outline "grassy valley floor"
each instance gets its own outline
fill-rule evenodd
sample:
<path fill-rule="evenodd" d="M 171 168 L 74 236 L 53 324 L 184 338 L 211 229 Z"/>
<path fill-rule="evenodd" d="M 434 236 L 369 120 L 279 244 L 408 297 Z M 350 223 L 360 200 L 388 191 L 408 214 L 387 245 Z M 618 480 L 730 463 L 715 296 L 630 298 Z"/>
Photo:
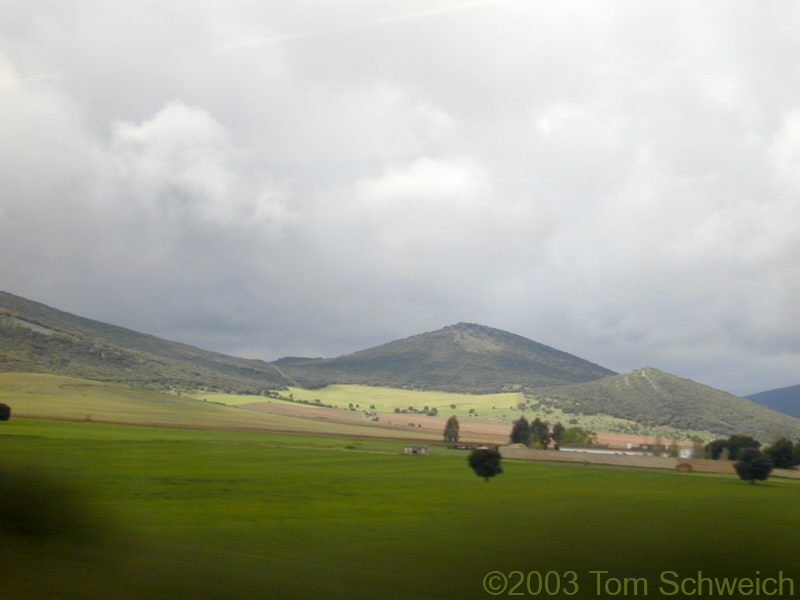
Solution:
<path fill-rule="evenodd" d="M 3 592 L 11 598 L 188 598 L 441 599 L 507 597 L 511 589 L 493 597 L 483 589 L 485 575 L 498 570 L 512 587 L 518 576 L 510 571 L 554 573 L 565 586 L 574 578 L 577 598 L 599 598 L 595 571 L 609 571 L 605 578 L 640 580 L 637 596 L 658 597 L 661 572 L 673 571 L 681 576 L 762 577 L 783 571 L 798 587 L 800 572 L 793 549 L 800 516 L 794 508 L 800 493 L 799 482 L 772 479 L 752 486 L 730 476 L 504 461 L 504 472 L 486 483 L 467 468 L 466 453 L 434 446 L 427 457 L 401 455 L 402 442 L 268 433 L 155 428 L 14 418 L 0 425 L 0 485 L 24 490 L 0 514 L 0 562 L 4 571 Z M 57 502 L 31 502 L 37 498 L 57 498 Z"/>

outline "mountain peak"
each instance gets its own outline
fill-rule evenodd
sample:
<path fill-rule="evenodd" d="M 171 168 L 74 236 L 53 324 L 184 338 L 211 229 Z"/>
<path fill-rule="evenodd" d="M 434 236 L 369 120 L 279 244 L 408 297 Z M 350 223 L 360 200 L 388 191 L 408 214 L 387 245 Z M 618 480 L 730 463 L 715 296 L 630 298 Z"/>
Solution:
<path fill-rule="evenodd" d="M 302 385 L 315 386 L 337 383 L 349 383 L 476 393 L 501 391 L 526 386 L 557 385 L 586 381 L 615 374 L 614 372 L 572 355 L 509 332 L 479 324 L 460 322 L 437 330 L 394 341 L 348 355 L 320 361 L 287 365 L 283 370 Z"/>
<path fill-rule="evenodd" d="M 493 338 L 492 332 L 505 333 L 482 325 L 467 323 L 460 323 L 445 328 L 441 331 L 447 331 L 452 334 L 453 343 L 468 352 L 481 353 L 495 353 L 503 351 L 503 345 Z"/>

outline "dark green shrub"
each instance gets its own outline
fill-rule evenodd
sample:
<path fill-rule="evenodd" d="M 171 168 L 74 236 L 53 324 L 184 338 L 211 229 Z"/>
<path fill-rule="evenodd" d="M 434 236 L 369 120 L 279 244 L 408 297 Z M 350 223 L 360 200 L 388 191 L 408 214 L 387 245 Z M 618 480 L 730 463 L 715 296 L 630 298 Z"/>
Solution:
<path fill-rule="evenodd" d="M 753 484 L 758 480 L 766 480 L 774 465 L 772 458 L 751 447 L 747 447 L 739 452 L 739 461 L 734 464 L 735 469 L 740 478 Z"/>
<path fill-rule="evenodd" d="M 501 456 L 497 450 L 485 449 L 476 449 L 469 454 L 468 461 L 470 466 L 478 476 L 482 477 L 488 482 L 490 477 L 502 473 L 502 468 L 500 464 Z"/>

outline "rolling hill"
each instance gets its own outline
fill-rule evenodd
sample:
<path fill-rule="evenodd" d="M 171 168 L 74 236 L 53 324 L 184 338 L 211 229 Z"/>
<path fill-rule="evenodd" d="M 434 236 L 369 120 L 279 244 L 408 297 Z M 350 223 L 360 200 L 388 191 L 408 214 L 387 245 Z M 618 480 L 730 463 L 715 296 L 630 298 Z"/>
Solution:
<path fill-rule="evenodd" d="M 742 432 L 767 441 L 779 434 L 800 439 L 800 420 L 731 394 L 650 368 L 619 375 L 594 363 L 512 333 L 476 324 L 461 323 L 335 358 L 317 359 L 291 357 L 270 363 L 224 355 L 73 315 L 5 292 L 0 292 L 0 373 L 38 373 L 125 384 L 157 390 L 174 389 L 210 390 L 240 394 L 263 394 L 270 390 L 316 389 L 337 384 L 371 386 L 469 394 L 509 392 L 524 393 L 528 410 L 539 411 L 550 420 L 575 417 L 579 423 L 594 423 L 601 427 L 614 420 L 609 431 L 639 433 L 644 429 L 667 427 L 726 435 Z M 509 420 L 519 401 L 486 399 L 478 411 L 484 419 Z M 793 392 L 798 386 L 764 394 Z M 447 400 L 445 406 L 466 404 L 461 401 Z M 340 398 L 343 406 L 351 400 Z"/>
<path fill-rule="evenodd" d="M 232 357 L 70 314 L 6 292 L 0 292 L 0 372 L 22 372 L 49 373 L 96 380 L 123 382 L 151 388 L 165 389 L 171 387 L 206 387 L 240 393 L 260 393 L 268 389 L 284 388 L 288 383 L 276 367 L 263 361 Z"/>
<path fill-rule="evenodd" d="M 583 359 L 512 333 L 476 324 L 461 323 L 339 357 L 327 359 L 282 359 L 275 363 L 287 377 L 308 388 L 334 384 L 356 384 L 416 389 L 477 393 L 508 391 L 529 387 L 584 382 L 608 376 L 614 372 Z"/>
<path fill-rule="evenodd" d="M 553 406 L 568 414 L 594 415 L 601 414 L 627 419 L 649 426 L 667 425 L 680 429 L 709 431 L 719 435 L 746 434 L 766 442 L 783 435 L 796 439 L 800 438 L 800 420 L 731 394 L 651 368 L 645 368 L 622 374 L 579 384 L 533 389 L 527 394 L 541 404 Z"/>
<path fill-rule="evenodd" d="M 404 388 L 479 393 L 519 390 L 523 387 L 575 383 L 613 375 L 612 371 L 567 353 L 511 333 L 480 325 L 461 323 L 339 357 L 326 359 L 284 358 L 273 363 L 224 355 L 78 316 L 5 292 L 0 292 L 0 371 L 50 373 L 97 380 L 124 382 L 153 388 L 202 387 L 237 393 L 260 393 L 293 385 L 310 388 L 339 383 L 350 383 Z"/>
<path fill-rule="evenodd" d="M 746 396 L 747 399 L 770 408 L 796 417 L 800 417 L 800 384 L 786 387 L 769 390 Z"/>

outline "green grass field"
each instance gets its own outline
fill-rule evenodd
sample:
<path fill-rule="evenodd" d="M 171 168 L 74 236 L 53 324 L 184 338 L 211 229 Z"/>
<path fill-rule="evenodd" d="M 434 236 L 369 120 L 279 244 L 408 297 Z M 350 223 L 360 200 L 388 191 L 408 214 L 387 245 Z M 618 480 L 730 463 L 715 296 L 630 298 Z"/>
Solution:
<path fill-rule="evenodd" d="M 598 598 L 591 570 L 607 570 L 610 576 L 647 578 L 649 597 L 658 597 L 658 575 L 667 569 L 685 575 L 750 576 L 783 572 L 798 584 L 800 573 L 794 550 L 800 515 L 796 508 L 800 487 L 796 481 L 773 480 L 750 486 L 731 476 L 504 461 L 504 473 L 487 483 L 469 471 L 465 453 L 436 446 L 429 457 L 402 456 L 402 442 L 264 433 L 155 428 L 15 419 L 0 424 L 0 483 L 6 490 L 28 477 L 26 501 L 21 513 L 37 515 L 43 524 L 38 533 L 8 533 L 10 510 L 0 513 L 0 557 L 3 598 L 177 598 L 440 599 L 489 598 L 481 583 L 488 571 L 575 571 L 579 586 L 576 598 Z M 66 487 L 58 496 L 49 491 Z"/>

